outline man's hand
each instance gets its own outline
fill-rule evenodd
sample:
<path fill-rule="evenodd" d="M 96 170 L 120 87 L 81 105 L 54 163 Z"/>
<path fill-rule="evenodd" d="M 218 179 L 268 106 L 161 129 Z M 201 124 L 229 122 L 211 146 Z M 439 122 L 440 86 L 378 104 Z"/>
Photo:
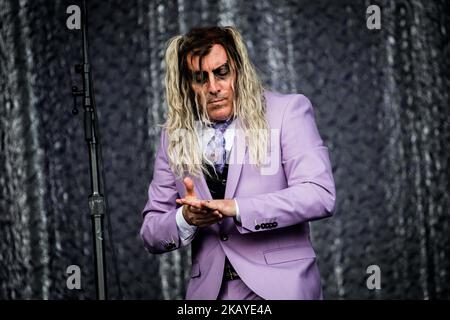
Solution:
<path fill-rule="evenodd" d="M 186 197 L 181 199 L 176 199 L 177 203 L 193 206 L 199 209 L 217 211 L 224 216 L 231 217 L 236 217 L 236 205 L 234 199 L 225 199 L 207 200 L 191 199 Z"/>
<path fill-rule="evenodd" d="M 204 208 L 200 205 L 200 201 L 197 197 L 194 190 L 194 183 L 190 178 L 186 177 L 183 181 L 185 185 L 186 191 L 186 195 L 184 199 L 188 200 L 190 203 L 183 203 L 177 199 L 176 203 L 183 204 L 183 208 L 182 212 L 185 219 L 190 225 L 194 225 L 200 227 L 206 227 L 212 224 L 216 223 L 222 219 L 222 214 L 217 210 L 212 209 L 208 208 Z"/>

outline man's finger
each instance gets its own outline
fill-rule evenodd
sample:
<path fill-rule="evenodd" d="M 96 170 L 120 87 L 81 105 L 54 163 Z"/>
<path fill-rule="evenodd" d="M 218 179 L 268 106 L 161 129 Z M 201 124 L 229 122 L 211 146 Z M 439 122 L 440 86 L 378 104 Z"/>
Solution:
<path fill-rule="evenodd" d="M 176 199 L 176 202 L 179 204 L 185 204 L 193 206 L 199 208 L 205 208 L 214 210 L 219 208 L 218 207 L 218 206 L 209 200 L 190 199 L 186 198 L 182 198 L 180 199 Z"/>
<path fill-rule="evenodd" d="M 220 212 L 204 208 L 200 208 L 189 206 L 188 205 L 188 210 L 193 213 L 197 215 L 199 215 L 203 218 L 209 216 L 221 216 Z"/>
<path fill-rule="evenodd" d="M 202 208 L 201 201 L 192 199 L 186 199 L 182 200 L 182 201 L 184 205 L 185 204 L 199 208 Z"/>
<path fill-rule="evenodd" d="M 218 210 L 214 210 L 213 213 L 219 217 L 221 220 L 223 217 L 223 216 Z"/>
<path fill-rule="evenodd" d="M 189 206 L 188 210 L 189 209 L 192 212 L 200 214 L 207 214 L 212 211 L 209 211 L 205 209 L 198 208 L 193 206 Z"/>
<path fill-rule="evenodd" d="M 183 181 L 186 189 L 186 197 L 196 198 L 197 197 L 194 190 L 194 183 L 191 178 L 187 177 L 185 177 Z"/>
<path fill-rule="evenodd" d="M 214 202 L 207 200 L 203 200 L 201 201 L 200 202 L 201 206 L 208 208 L 212 210 L 214 210 L 218 209 L 217 203 L 216 205 Z"/>
<path fill-rule="evenodd" d="M 190 199 L 185 199 L 184 198 L 183 203 L 187 204 L 200 208 L 205 208 L 213 210 L 218 209 L 218 206 L 210 201 L 208 200 Z"/>

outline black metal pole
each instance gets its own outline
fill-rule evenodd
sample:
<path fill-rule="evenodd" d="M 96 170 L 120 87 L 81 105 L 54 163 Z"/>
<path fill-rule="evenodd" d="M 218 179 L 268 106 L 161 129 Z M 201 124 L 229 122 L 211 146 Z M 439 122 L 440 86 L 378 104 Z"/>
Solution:
<path fill-rule="evenodd" d="M 85 138 L 88 145 L 91 183 L 91 194 L 89 197 L 89 206 L 92 223 L 92 228 L 94 247 L 96 290 L 98 300 L 107 300 L 105 255 L 104 244 L 104 226 L 103 221 L 105 214 L 105 201 L 100 189 L 99 161 L 98 152 L 97 118 L 88 53 L 87 14 L 86 1 L 83 0 L 82 19 L 83 62 L 82 66 L 83 90 L 84 120 L 85 134 Z"/>

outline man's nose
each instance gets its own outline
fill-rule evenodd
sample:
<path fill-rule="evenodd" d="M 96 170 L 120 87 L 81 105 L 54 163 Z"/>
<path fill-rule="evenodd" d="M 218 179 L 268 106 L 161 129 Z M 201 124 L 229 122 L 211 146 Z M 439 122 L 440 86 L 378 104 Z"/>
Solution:
<path fill-rule="evenodd" d="M 214 76 L 215 75 L 209 76 L 208 87 L 208 92 L 211 94 L 217 94 L 219 91 L 219 87 L 217 82 Z"/>

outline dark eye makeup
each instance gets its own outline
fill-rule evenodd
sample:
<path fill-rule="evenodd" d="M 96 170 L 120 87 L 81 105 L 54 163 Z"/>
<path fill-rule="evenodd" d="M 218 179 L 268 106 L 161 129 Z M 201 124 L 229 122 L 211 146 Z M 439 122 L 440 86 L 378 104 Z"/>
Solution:
<path fill-rule="evenodd" d="M 216 77 L 223 78 L 224 78 L 230 74 L 230 68 L 228 64 L 228 62 L 225 63 L 212 71 Z M 208 75 L 206 71 L 194 71 L 196 72 L 192 72 L 192 79 L 194 83 L 197 83 L 202 84 L 206 83 L 208 79 Z"/>
<path fill-rule="evenodd" d="M 214 70 L 213 71 L 214 74 L 222 77 L 228 75 L 230 71 L 229 68 L 228 63 L 225 63 L 225 64 L 218 68 Z"/>

